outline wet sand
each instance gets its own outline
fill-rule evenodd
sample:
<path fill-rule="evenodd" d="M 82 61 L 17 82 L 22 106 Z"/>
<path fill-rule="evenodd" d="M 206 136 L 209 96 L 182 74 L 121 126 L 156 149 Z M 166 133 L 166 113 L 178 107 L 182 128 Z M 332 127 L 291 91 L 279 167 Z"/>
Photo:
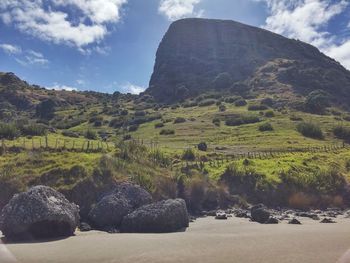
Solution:
<path fill-rule="evenodd" d="M 12 262 L 35 263 L 93 263 L 97 262 L 120 263 L 132 262 L 163 263 L 197 262 L 204 263 L 220 262 L 284 263 L 300 262 L 307 263 L 332 263 L 336 262 L 341 263 L 350 262 L 350 219 L 337 219 L 337 224 L 324 224 L 308 219 L 301 219 L 303 225 L 289 225 L 285 222 L 278 225 L 262 225 L 250 222 L 246 219 L 230 218 L 226 221 L 219 221 L 210 217 L 198 219 L 185 232 L 166 234 L 110 234 L 94 231 L 83 233 L 77 231 L 76 236 L 55 241 L 32 243 L 0 244 L 0 263 Z"/>

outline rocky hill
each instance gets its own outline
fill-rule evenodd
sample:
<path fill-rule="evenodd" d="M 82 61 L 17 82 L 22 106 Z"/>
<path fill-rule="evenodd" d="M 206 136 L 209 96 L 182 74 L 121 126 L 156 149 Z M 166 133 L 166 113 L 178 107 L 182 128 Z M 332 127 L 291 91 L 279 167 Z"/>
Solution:
<path fill-rule="evenodd" d="M 337 62 L 320 52 L 317 48 L 297 40 L 292 40 L 266 30 L 231 21 L 190 18 L 177 21 L 172 24 L 163 39 L 158 49 L 154 69 L 147 92 L 155 97 L 158 101 L 167 102 L 179 101 L 199 94 L 208 90 L 222 89 L 228 92 L 236 92 L 272 89 L 272 92 L 280 93 L 281 89 L 291 91 L 291 93 L 305 95 L 314 90 L 321 89 L 327 91 L 339 99 L 348 99 L 350 95 L 350 72 Z"/>

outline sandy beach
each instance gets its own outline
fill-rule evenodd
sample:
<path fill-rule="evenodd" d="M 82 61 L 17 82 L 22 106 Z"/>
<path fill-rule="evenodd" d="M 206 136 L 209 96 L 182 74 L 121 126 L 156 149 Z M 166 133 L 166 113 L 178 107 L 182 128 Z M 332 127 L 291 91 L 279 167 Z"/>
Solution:
<path fill-rule="evenodd" d="M 76 263 L 99 262 L 116 262 L 120 263 L 135 262 L 170 262 L 199 262 L 203 263 L 210 262 L 250 262 L 254 263 L 269 262 L 276 262 L 331 263 L 337 262 L 341 263 L 350 262 L 350 258 L 347 254 L 350 247 L 350 219 L 337 219 L 337 224 L 324 224 L 308 219 L 302 219 L 303 225 L 289 225 L 284 222 L 277 225 L 262 225 L 250 222 L 246 219 L 230 218 L 226 221 L 219 221 L 209 217 L 199 219 L 192 223 L 186 232 L 182 232 L 167 234 L 110 234 L 96 231 L 86 232 L 77 232 L 75 236 L 65 239 L 47 242 L 4 244 L 0 244 L 0 262 L 47 263 L 72 262 Z"/>

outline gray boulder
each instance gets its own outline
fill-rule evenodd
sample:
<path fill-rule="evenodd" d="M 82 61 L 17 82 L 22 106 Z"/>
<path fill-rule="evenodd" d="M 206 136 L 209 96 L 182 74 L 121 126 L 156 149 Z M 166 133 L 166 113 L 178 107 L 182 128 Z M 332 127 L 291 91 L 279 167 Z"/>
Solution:
<path fill-rule="evenodd" d="M 79 208 L 76 204 L 71 203 L 60 193 L 49 187 L 43 186 L 35 186 L 28 191 L 15 195 L 3 209 L 0 218 L 0 228 L 6 238 L 13 239 L 26 239 L 49 238 L 63 237 L 73 235 L 74 232 L 79 223 Z"/>
<path fill-rule="evenodd" d="M 100 201 L 92 208 L 88 216 L 89 220 L 95 228 L 104 230 L 109 229 L 109 230 L 114 229 L 119 227 L 122 221 L 123 217 L 130 213 L 136 209 L 144 205 L 148 204 L 152 202 L 152 196 L 145 190 L 138 185 L 134 185 L 130 183 L 121 183 L 115 187 L 112 191 L 104 195 Z"/>
<path fill-rule="evenodd" d="M 152 198 L 151 194 L 141 187 L 140 186 L 129 183 L 122 183 L 118 185 L 117 185 L 114 191 L 116 195 L 124 197 L 129 203 L 132 209 L 136 209 L 144 205 L 149 204 L 152 202 Z"/>
<path fill-rule="evenodd" d="M 138 233 L 165 233 L 178 231 L 189 226 L 189 219 L 185 201 L 181 199 L 171 199 L 162 201 L 141 207 L 125 217 L 122 222 L 121 228 L 121 232 Z"/>
<path fill-rule="evenodd" d="M 269 219 L 271 215 L 269 211 L 268 211 L 264 205 L 260 204 L 260 205 L 253 206 L 251 209 L 251 217 L 253 221 L 260 223 L 266 223 Z"/>
<path fill-rule="evenodd" d="M 103 197 L 91 210 L 89 214 L 89 219 L 95 228 L 100 229 L 107 229 L 112 227 L 117 228 L 121 224 L 123 217 L 132 211 L 132 208 L 128 201 L 124 197 L 114 194 L 110 194 Z"/>

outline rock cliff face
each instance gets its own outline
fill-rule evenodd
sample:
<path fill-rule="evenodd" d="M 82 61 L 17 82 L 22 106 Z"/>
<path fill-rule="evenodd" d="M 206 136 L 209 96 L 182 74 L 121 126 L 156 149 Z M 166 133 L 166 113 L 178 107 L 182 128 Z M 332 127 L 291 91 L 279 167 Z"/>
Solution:
<path fill-rule="evenodd" d="M 340 97 L 349 96 L 350 84 L 350 73 L 337 62 L 321 53 L 317 48 L 297 40 L 292 40 L 265 30 L 232 21 L 190 18 L 177 21 L 172 24 L 163 39 L 158 49 L 154 69 L 147 92 L 155 97 L 158 101 L 171 102 L 197 95 L 204 91 L 217 88 L 214 81 L 221 73 L 225 73 L 226 80 L 222 82 L 226 84 L 228 75 L 231 84 L 223 87 L 228 90 L 238 86 L 244 86 L 248 89 L 260 88 L 261 83 L 270 83 L 272 78 L 275 85 L 282 84 L 288 85 L 300 93 L 304 93 L 317 89 L 324 89 L 336 94 Z M 271 71 L 261 75 L 261 68 Z M 269 80 L 262 81 L 260 80 L 269 76 Z M 259 71 L 258 81 L 255 75 Z M 279 70 L 282 59 L 281 73 Z M 265 67 L 269 64 L 275 67 Z"/>

